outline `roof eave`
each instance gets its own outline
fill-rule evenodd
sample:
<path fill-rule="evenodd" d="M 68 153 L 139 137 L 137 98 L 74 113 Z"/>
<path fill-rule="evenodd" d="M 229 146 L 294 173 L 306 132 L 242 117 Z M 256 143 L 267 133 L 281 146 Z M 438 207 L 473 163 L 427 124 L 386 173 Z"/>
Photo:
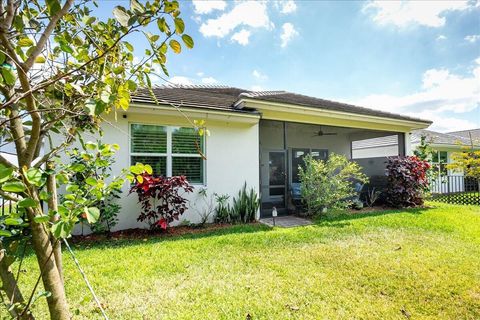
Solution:
<path fill-rule="evenodd" d="M 364 121 L 378 121 L 394 123 L 410 128 L 408 130 L 424 129 L 431 125 L 433 122 L 429 120 L 416 119 L 410 118 L 401 119 L 394 117 L 375 116 L 371 115 L 359 114 L 351 112 L 337 111 L 302 105 L 267 101 L 258 99 L 244 98 L 240 98 L 234 105 L 235 108 L 240 109 L 246 107 L 252 107 L 260 111 L 266 107 L 286 108 L 305 111 L 313 113 L 333 115 L 335 116 L 354 117 Z"/>

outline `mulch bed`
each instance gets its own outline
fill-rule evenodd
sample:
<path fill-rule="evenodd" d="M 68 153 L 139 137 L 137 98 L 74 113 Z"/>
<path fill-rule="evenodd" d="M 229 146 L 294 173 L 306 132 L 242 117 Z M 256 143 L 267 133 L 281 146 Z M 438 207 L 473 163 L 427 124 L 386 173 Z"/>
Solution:
<path fill-rule="evenodd" d="M 154 230 L 136 228 L 128 229 L 112 232 L 109 234 L 100 234 L 76 235 L 72 237 L 72 242 L 74 243 L 93 242 L 109 240 L 140 240 L 138 239 L 146 240 L 149 238 L 165 238 L 186 235 L 200 234 L 225 229 L 230 227 L 233 225 L 228 223 L 218 224 L 206 224 L 202 226 L 182 226 L 170 227 L 165 230 L 160 229 Z M 254 225 L 258 223 L 250 223 Z"/>

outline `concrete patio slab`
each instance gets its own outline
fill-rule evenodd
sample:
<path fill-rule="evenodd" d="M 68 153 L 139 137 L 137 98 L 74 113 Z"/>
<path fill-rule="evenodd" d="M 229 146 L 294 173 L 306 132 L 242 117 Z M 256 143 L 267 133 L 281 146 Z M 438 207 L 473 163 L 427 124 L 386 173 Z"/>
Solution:
<path fill-rule="evenodd" d="M 287 228 L 294 227 L 310 225 L 313 224 L 311 220 L 295 216 L 283 216 L 279 217 L 275 217 L 275 225 L 273 219 L 274 218 L 264 218 L 260 219 L 260 223 L 262 223 L 269 226 L 274 226 Z"/>

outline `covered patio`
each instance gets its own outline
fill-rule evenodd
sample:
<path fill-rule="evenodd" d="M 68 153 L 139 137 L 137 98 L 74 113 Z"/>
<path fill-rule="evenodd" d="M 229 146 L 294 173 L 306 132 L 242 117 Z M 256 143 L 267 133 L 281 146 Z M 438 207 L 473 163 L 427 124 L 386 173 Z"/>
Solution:
<path fill-rule="evenodd" d="M 296 211 L 292 199 L 292 190 L 300 184 L 299 173 L 299 166 L 303 165 L 303 158 L 310 153 L 314 158 L 323 160 L 327 159 L 329 154 L 334 153 L 344 155 L 349 159 L 354 160 L 361 165 L 365 174 L 375 180 L 380 180 L 384 173 L 386 156 L 406 155 L 405 132 L 344 127 L 271 120 L 261 120 L 259 124 L 261 212 L 262 218 L 271 216 L 274 206 L 280 216 Z M 387 145 L 390 141 L 394 147 L 376 149 L 375 154 L 361 153 L 361 145 L 382 144 Z"/>

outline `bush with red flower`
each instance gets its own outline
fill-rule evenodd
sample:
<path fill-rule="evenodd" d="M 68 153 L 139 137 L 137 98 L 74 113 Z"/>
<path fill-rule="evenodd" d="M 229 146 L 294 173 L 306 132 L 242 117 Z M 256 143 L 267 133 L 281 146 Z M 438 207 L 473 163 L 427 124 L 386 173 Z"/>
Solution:
<path fill-rule="evenodd" d="M 429 184 L 427 173 L 431 165 L 426 161 L 422 160 L 415 156 L 406 156 L 402 157 L 398 157 L 389 157 L 387 162 L 386 173 L 388 181 L 387 188 L 387 199 L 388 204 L 394 207 L 406 207 L 419 206 L 424 203 L 424 196 L 428 189 Z"/>
<path fill-rule="evenodd" d="M 131 172 L 135 174 L 130 193 L 137 193 L 142 210 L 136 220 L 142 222 L 147 222 L 151 229 L 167 229 L 170 223 L 178 219 L 187 209 L 187 200 L 184 196 L 188 193 L 193 192 L 193 187 L 188 181 L 185 176 L 180 176 L 166 177 L 153 175 L 151 167 L 147 165 L 138 164 L 131 167 Z"/>

